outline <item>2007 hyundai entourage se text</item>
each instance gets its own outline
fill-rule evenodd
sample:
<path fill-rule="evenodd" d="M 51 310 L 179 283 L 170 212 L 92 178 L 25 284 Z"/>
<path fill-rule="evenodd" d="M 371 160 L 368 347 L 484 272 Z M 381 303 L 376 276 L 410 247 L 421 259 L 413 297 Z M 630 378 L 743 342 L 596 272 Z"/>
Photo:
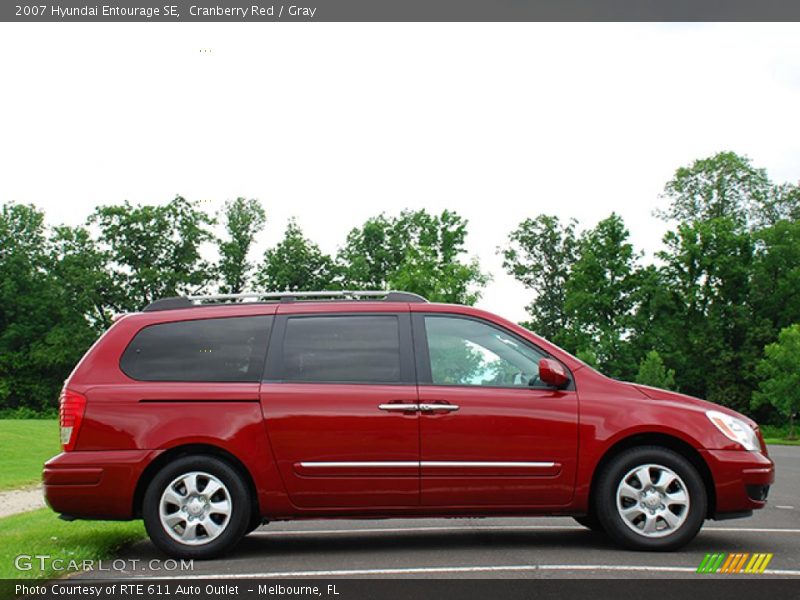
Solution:
<path fill-rule="evenodd" d="M 243 536 L 264 522 L 293 519 L 348 517 L 353 518 L 570 515 L 588 528 L 604 532 L 624 547 L 646 550 L 674 550 L 693 540 L 705 520 L 747 516 L 764 505 L 775 471 L 756 423 L 730 409 L 681 394 L 610 379 L 561 349 L 512 322 L 474 308 L 432 303 L 406 292 L 290 292 L 278 294 L 167 298 L 118 319 L 84 356 L 66 382 L 60 398 L 61 453 L 44 464 L 44 490 L 49 505 L 66 519 L 143 519 L 152 543 L 173 557 L 208 558 L 230 550 Z"/>

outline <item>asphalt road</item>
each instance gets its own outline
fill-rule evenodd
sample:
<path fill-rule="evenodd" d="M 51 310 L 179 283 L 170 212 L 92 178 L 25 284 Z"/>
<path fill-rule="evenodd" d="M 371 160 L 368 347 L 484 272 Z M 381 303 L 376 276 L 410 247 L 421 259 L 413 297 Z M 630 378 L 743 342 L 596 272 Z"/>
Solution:
<path fill-rule="evenodd" d="M 195 561 L 191 572 L 170 572 L 148 569 L 149 560 L 166 558 L 146 540 L 129 548 L 121 558 L 138 560 L 129 576 L 178 578 L 238 577 L 323 578 L 338 577 L 491 578 L 643 578 L 712 577 L 694 572 L 707 552 L 767 552 L 775 554 L 764 576 L 800 579 L 800 447 L 773 446 L 769 452 L 777 464 L 777 480 L 770 493 L 769 505 L 751 518 L 707 523 L 695 540 L 681 551 L 669 553 L 632 552 L 618 549 L 602 535 L 588 531 L 567 518 L 408 519 L 343 521 L 304 521 L 269 524 L 252 533 L 227 558 L 203 562 Z"/>

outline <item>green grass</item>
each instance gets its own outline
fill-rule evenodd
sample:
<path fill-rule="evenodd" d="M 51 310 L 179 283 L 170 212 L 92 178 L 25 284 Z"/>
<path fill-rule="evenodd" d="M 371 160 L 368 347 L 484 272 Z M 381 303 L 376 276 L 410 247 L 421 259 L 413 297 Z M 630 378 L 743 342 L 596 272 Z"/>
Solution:
<path fill-rule="evenodd" d="M 800 440 L 796 439 L 792 440 L 781 438 L 765 438 L 765 443 L 769 445 L 781 445 L 796 446 L 800 446 Z"/>
<path fill-rule="evenodd" d="M 800 439 L 788 439 L 788 425 L 785 426 L 761 425 L 762 434 L 767 444 L 784 445 L 800 445 Z"/>
<path fill-rule="evenodd" d="M 24 419 L 2 419 L 0 423 L 0 490 L 14 489 L 40 483 L 42 466 L 46 460 L 60 452 L 58 422 L 54 420 Z"/>
<path fill-rule="evenodd" d="M 57 515 L 47 508 L 0 519 L 0 579 L 21 578 L 40 578 L 66 575 L 67 571 L 54 571 L 50 562 L 43 571 L 37 561 L 32 561 L 31 570 L 18 570 L 15 566 L 16 557 L 20 555 L 50 555 L 50 559 L 63 559 L 65 568 L 70 561 L 78 561 L 109 559 L 122 547 L 145 536 L 142 521 L 124 522 L 78 521 L 66 522 L 58 519 Z"/>
<path fill-rule="evenodd" d="M 111 558 L 121 546 L 144 537 L 144 528 L 141 522 L 62 521 L 50 509 L 41 509 L 0 519 L 0 578 L 39 578 L 66 574 L 62 571 L 56 572 L 49 563 L 43 571 L 34 560 L 31 570 L 21 571 L 15 568 L 15 557 L 21 554 L 50 555 L 52 559 L 63 559 L 66 565 L 71 559 L 78 562 Z M 57 421 L 33 419 L 20 420 L 2 419 L 0 423 L 0 490 L 14 489 L 40 483 L 43 462 L 60 452 Z"/>

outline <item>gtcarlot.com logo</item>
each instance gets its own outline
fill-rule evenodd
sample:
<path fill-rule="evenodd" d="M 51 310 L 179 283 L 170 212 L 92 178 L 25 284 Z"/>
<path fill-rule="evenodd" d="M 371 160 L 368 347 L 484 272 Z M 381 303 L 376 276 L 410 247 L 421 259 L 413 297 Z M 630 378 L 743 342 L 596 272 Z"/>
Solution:
<path fill-rule="evenodd" d="M 756 574 L 763 573 L 774 555 L 770 553 L 708 553 L 704 558 L 697 569 L 697 573 L 716 574 Z"/>
<path fill-rule="evenodd" d="M 48 554 L 20 554 L 15 557 L 14 564 L 15 568 L 20 571 L 53 571 L 57 572 L 68 571 L 72 572 L 85 571 L 112 571 L 127 572 L 143 570 L 158 571 L 194 571 L 193 559 L 181 559 L 180 561 L 173 559 L 151 559 L 146 561 L 139 559 L 114 559 L 109 561 L 105 560 L 82 559 L 69 559 L 54 557 Z"/>

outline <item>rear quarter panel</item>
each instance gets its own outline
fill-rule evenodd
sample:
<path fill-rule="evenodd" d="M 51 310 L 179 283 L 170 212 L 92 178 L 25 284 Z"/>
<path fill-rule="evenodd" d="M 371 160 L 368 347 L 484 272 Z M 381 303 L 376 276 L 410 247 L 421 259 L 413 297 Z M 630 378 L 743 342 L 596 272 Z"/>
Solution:
<path fill-rule="evenodd" d="M 261 513 L 266 514 L 272 505 L 283 506 L 284 489 L 272 457 L 259 401 L 259 383 L 142 382 L 131 379 L 119 369 L 119 359 L 133 336 L 144 327 L 157 323 L 206 318 L 274 314 L 275 305 L 238 306 L 234 312 L 228 307 L 205 307 L 201 309 L 175 310 L 126 316 L 112 326 L 77 366 L 67 384 L 69 388 L 86 396 L 87 404 L 75 451 L 154 451 L 149 460 L 154 460 L 164 452 L 181 446 L 202 444 L 217 447 L 235 456 L 250 473 L 257 491 Z M 132 490 L 120 490 L 120 494 L 129 494 L 131 503 L 134 495 Z"/>

